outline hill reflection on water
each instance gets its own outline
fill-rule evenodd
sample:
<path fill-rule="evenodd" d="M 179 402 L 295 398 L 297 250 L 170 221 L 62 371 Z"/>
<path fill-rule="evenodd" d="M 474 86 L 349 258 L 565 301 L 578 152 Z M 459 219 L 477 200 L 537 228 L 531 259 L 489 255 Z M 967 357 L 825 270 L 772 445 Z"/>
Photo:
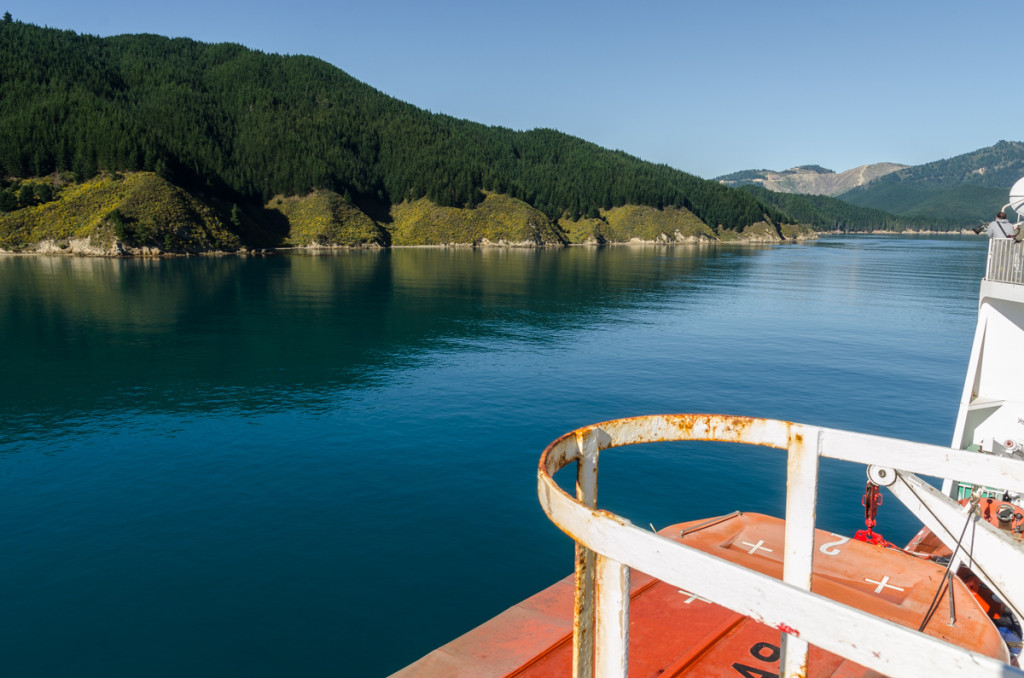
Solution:
<path fill-rule="evenodd" d="M 550 343 L 563 333 L 599 322 L 614 322 L 613 312 L 645 300 L 649 302 L 691 278 L 699 286 L 701 272 L 719 253 L 676 248 L 673 256 L 648 256 L 639 261 L 632 248 L 576 249 L 566 251 L 513 249 L 364 251 L 259 258 L 115 259 L 67 257 L 9 258 L 0 263 L 0 286 L 8 292 L 0 300 L 0 342 L 18 355 L 6 384 L 17 389 L 6 404 L 34 413 L 54 408 L 62 415 L 68 409 L 123 408 L 125 395 L 135 408 L 241 407 L 238 397 L 254 408 L 294 405 L 295 397 L 322 399 L 334 388 L 376 383 L 381 372 L 415 364 L 426 350 L 458 350 L 499 337 Z M 57 404 L 52 380 L 63 381 Z"/>

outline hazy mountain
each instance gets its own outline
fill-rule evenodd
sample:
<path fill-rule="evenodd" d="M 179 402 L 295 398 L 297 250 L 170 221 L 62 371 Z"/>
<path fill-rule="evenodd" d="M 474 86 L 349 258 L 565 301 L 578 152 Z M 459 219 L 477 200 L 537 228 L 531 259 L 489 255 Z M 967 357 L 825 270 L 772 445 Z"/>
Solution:
<path fill-rule="evenodd" d="M 877 163 L 858 167 L 838 173 L 817 165 L 800 166 L 779 172 L 768 170 L 747 170 L 718 177 L 717 180 L 728 186 L 757 185 L 775 192 L 836 196 L 888 174 L 905 168 L 908 166 L 892 163 Z"/>

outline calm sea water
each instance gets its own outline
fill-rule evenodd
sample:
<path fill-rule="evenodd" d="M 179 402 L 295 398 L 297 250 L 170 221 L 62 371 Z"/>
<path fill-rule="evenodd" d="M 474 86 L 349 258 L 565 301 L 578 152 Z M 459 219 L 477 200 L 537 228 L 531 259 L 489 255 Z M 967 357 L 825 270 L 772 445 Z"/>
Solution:
<path fill-rule="evenodd" d="M 542 447 L 563 432 L 599 420 L 648 413 L 703 411 L 771 417 L 943 444 L 949 443 L 971 342 L 986 241 L 977 238 L 885 237 L 830 238 L 802 245 L 705 249 L 623 247 L 558 251 L 426 250 L 153 261 L 0 257 L 0 669 L 5 676 L 384 676 L 570 572 L 572 543 L 545 520 L 535 497 L 535 469 Z M 665 524 L 742 509 L 782 515 L 785 464 L 780 452 L 719 445 L 673 445 L 619 450 L 602 458 L 601 503 L 640 524 Z M 862 526 L 863 468 L 825 463 L 818 526 L 850 534 Z M 892 498 L 881 508 L 879 530 L 893 541 L 907 541 L 917 527 Z"/>

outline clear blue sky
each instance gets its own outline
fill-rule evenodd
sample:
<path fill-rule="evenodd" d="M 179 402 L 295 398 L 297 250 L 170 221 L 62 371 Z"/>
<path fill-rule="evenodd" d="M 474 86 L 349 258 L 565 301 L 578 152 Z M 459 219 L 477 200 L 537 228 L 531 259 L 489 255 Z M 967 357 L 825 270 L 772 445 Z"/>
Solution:
<path fill-rule="evenodd" d="M 969 152 L 1002 140 L 1024 140 L 1021 124 L 1024 84 L 1017 75 L 1024 60 L 1011 43 L 1024 19 L 1023 0 L 863 0 L 840 2 L 829 0 L 703 2 L 522 0 L 518 2 L 378 0 L 323 2 L 98 0 L 0 0 L 0 11 L 10 11 L 16 20 L 102 36 L 143 32 L 215 42 L 233 42 L 264 51 L 317 56 L 391 96 L 432 111 L 513 129 L 552 128 L 709 178 L 741 169 L 782 169 L 801 164 L 819 164 L 837 171 L 882 161 L 918 164 Z"/>

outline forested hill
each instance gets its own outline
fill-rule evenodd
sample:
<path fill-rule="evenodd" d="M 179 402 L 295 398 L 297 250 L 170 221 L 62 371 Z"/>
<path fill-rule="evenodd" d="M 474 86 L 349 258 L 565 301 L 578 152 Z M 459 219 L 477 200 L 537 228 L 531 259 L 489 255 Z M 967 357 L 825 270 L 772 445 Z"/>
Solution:
<path fill-rule="evenodd" d="M 441 206 L 476 206 L 488 194 L 503 194 L 522 200 L 552 218 L 597 218 L 602 210 L 628 205 L 688 209 L 707 225 L 739 232 L 768 216 L 777 224 L 789 221 L 784 215 L 749 195 L 662 165 L 657 165 L 551 130 L 515 131 L 432 114 L 387 96 L 329 64 L 311 57 L 267 54 L 232 44 L 209 44 L 150 35 L 129 35 L 101 38 L 14 22 L 7 16 L 0 26 L 0 169 L 6 177 L 39 177 L 62 171 L 79 183 L 102 172 L 150 171 L 179 186 L 229 202 L 262 206 L 272 196 L 304 195 L 318 188 L 336 193 L 371 215 L 387 214 L 392 205 L 426 198 Z"/>

